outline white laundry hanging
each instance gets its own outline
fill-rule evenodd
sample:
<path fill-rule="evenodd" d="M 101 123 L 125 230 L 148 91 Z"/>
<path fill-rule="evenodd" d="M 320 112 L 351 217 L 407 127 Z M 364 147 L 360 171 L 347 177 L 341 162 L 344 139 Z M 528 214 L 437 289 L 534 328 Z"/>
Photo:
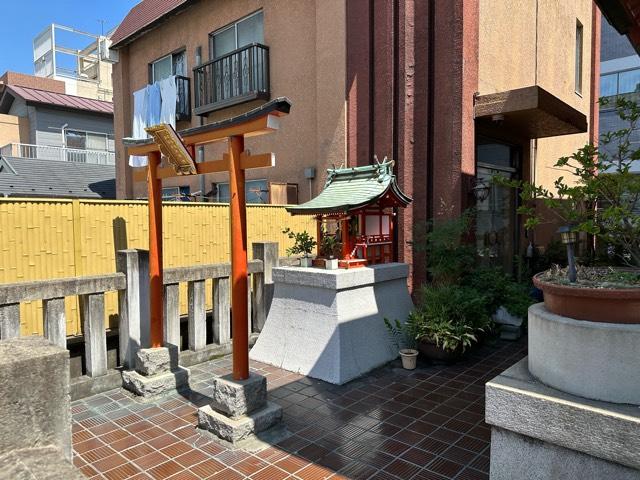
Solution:
<path fill-rule="evenodd" d="M 147 126 L 147 117 L 148 91 L 147 86 L 141 89 L 133 92 L 134 104 L 132 134 L 132 138 L 137 139 L 144 139 L 148 137 L 145 129 Z M 148 161 L 147 156 L 137 156 L 131 155 L 129 158 L 129 165 L 133 167 L 143 167 L 147 165 Z"/>
<path fill-rule="evenodd" d="M 158 82 L 161 96 L 161 104 L 160 123 L 170 124 L 175 130 L 176 124 L 176 109 L 177 99 L 176 76 L 171 76 Z"/>

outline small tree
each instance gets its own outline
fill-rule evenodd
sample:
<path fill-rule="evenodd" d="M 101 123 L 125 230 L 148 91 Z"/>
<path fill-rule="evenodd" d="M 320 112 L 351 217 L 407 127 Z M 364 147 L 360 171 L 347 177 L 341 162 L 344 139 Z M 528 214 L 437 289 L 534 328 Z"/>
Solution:
<path fill-rule="evenodd" d="M 522 204 L 517 212 L 526 216 L 525 228 L 534 228 L 543 221 L 533 202 L 539 199 L 556 216 L 575 231 L 594 235 L 606 245 L 613 248 L 625 264 L 640 268 L 640 175 L 631 172 L 635 162 L 640 161 L 640 146 L 633 141 L 640 128 L 640 106 L 635 102 L 619 96 L 615 101 L 615 109 L 620 119 L 627 123 L 625 128 L 602 135 L 599 147 L 589 143 L 569 156 L 560 158 L 554 165 L 570 173 L 570 177 L 561 176 L 554 181 L 555 191 L 526 182 L 497 177 L 493 180 L 501 184 L 519 188 Z M 601 99 L 600 104 L 605 105 L 611 102 L 607 99 Z"/>
<path fill-rule="evenodd" d="M 294 240 L 294 245 L 286 250 L 288 256 L 298 255 L 309 256 L 317 243 L 313 237 L 306 231 L 300 232 L 293 232 L 290 228 L 286 227 L 283 231 L 289 238 Z"/>

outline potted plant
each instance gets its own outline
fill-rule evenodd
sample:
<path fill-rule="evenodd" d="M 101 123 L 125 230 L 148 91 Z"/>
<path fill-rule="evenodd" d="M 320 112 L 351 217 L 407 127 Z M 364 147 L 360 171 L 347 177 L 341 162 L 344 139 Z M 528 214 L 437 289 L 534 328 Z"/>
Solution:
<path fill-rule="evenodd" d="M 518 211 L 527 217 L 525 228 L 534 228 L 544 220 L 536 206 L 536 202 L 544 204 L 549 212 L 562 221 L 561 238 L 567 249 L 568 269 L 552 268 L 533 277 L 534 284 L 544 292 L 545 307 L 553 313 L 580 320 L 616 323 L 640 323 L 640 284 L 638 277 L 640 266 L 640 176 L 633 172 L 640 157 L 640 150 L 631 139 L 640 129 L 640 105 L 623 97 L 617 97 L 615 107 L 619 116 L 629 127 L 602 135 L 598 146 L 587 144 L 570 156 L 560 158 L 555 165 L 571 174 L 567 180 L 562 176 L 555 180 L 553 189 L 521 181 L 510 181 L 496 176 L 496 181 L 518 188 L 523 202 Z M 608 266 L 575 266 L 573 250 L 580 236 L 595 238 Z"/>
<path fill-rule="evenodd" d="M 466 351 L 478 341 L 478 334 L 489 330 L 492 322 L 487 307 L 487 298 L 479 292 L 471 287 L 459 285 L 435 285 L 431 284 L 423 287 L 420 293 L 420 299 L 416 313 L 416 337 L 418 341 L 417 349 L 426 357 L 432 360 L 450 363 L 459 360 Z"/>
<path fill-rule="evenodd" d="M 300 259 L 300 265 L 303 267 L 310 267 L 312 262 L 311 255 L 313 249 L 317 244 L 314 238 L 306 231 L 300 232 L 293 232 L 290 228 L 286 227 L 283 231 L 289 238 L 294 240 L 294 245 L 286 250 L 287 255 L 291 256 L 298 255 L 302 255 Z"/>
<path fill-rule="evenodd" d="M 340 255 L 342 244 L 334 235 L 324 234 L 322 237 L 320 244 L 320 253 L 324 260 L 324 265 L 327 270 L 334 270 L 338 268 L 338 258 Z"/>
<path fill-rule="evenodd" d="M 411 312 L 404 325 L 400 321 L 396 319 L 393 323 L 386 318 L 384 318 L 385 325 L 391 336 L 393 343 L 396 347 L 401 358 L 403 369 L 412 370 L 416 368 L 418 352 L 415 348 L 416 344 L 416 322 L 417 318 L 414 312 Z"/>

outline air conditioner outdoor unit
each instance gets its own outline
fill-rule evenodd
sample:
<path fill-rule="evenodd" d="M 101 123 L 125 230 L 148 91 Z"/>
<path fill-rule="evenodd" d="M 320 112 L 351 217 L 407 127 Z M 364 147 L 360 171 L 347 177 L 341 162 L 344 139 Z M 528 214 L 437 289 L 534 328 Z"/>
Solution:
<path fill-rule="evenodd" d="M 106 37 L 102 37 L 99 41 L 99 45 L 100 59 L 103 61 L 110 63 L 117 63 L 119 60 L 119 56 L 118 51 L 110 49 L 110 46 L 112 43 L 110 39 Z"/>

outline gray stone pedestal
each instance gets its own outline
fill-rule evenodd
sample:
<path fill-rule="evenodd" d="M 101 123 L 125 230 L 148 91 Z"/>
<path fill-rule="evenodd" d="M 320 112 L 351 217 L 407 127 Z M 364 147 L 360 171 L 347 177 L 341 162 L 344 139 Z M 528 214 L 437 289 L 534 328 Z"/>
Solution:
<path fill-rule="evenodd" d="M 136 354 L 136 365 L 135 370 L 123 371 L 122 375 L 124 388 L 139 396 L 150 397 L 172 390 L 178 390 L 188 386 L 189 370 L 178 365 L 178 352 L 176 347 L 161 347 L 157 348 L 141 349 Z"/>
<path fill-rule="evenodd" d="M 397 348 L 392 346 L 383 319 L 405 321 L 413 305 L 407 286 L 408 264 L 393 263 L 359 268 L 334 270 L 294 267 L 274 268 L 272 272 L 275 288 L 273 301 L 264 327 L 250 353 L 251 359 L 336 384 L 344 384 L 398 357 Z"/>
<path fill-rule="evenodd" d="M 282 419 L 282 409 L 279 405 L 267 401 L 266 377 L 252 373 L 247 380 L 236 381 L 229 375 L 214 379 L 212 399 L 211 404 L 200 408 L 198 412 L 198 422 L 200 428 L 210 431 L 219 438 L 232 444 L 245 440 L 280 424 Z"/>

